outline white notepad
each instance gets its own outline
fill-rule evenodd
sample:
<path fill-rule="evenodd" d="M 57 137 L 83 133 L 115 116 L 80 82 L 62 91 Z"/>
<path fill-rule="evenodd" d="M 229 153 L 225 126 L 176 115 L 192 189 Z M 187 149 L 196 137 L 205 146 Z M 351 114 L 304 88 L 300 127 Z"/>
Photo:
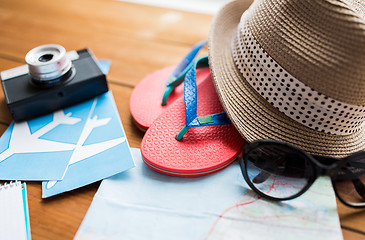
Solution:
<path fill-rule="evenodd" d="M 29 216 L 27 199 L 26 184 L 17 181 L 4 185 L 0 185 L 0 239 L 18 240 L 31 239 L 29 220 Z"/>

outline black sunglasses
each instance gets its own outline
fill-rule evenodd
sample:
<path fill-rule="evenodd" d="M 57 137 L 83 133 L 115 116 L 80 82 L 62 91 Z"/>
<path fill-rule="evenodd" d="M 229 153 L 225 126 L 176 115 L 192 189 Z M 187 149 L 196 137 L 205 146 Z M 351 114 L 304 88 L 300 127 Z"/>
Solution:
<path fill-rule="evenodd" d="M 358 152 L 342 159 L 322 156 L 311 155 L 297 147 L 290 144 L 273 140 L 260 140 L 251 143 L 247 143 L 239 158 L 241 170 L 244 177 L 249 186 L 258 194 L 263 197 L 272 200 L 289 200 L 298 197 L 308 190 L 318 176 L 327 175 L 331 176 L 332 185 L 339 200 L 346 205 L 351 207 L 360 208 L 365 207 L 365 151 Z"/>

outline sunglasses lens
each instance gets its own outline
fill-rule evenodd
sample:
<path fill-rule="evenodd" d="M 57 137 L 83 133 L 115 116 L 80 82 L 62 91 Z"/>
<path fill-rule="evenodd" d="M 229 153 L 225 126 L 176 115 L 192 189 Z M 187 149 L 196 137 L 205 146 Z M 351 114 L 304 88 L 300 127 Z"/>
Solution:
<path fill-rule="evenodd" d="M 355 206 L 365 206 L 365 153 L 361 153 L 349 158 L 336 172 L 332 177 L 335 189 L 339 198 L 350 205 Z"/>
<path fill-rule="evenodd" d="M 253 149 L 246 154 L 244 164 L 246 173 L 251 186 L 267 196 L 279 199 L 288 199 L 293 197 L 305 189 L 308 185 L 313 174 L 313 168 L 310 159 L 296 149 L 286 145 L 278 143 L 262 145 Z"/>

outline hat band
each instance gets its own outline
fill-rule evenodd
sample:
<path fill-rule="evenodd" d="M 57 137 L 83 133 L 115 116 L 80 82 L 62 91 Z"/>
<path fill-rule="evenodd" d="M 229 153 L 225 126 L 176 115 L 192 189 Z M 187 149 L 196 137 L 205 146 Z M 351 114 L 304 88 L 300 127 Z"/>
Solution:
<path fill-rule="evenodd" d="M 358 131 L 363 127 L 365 119 L 365 106 L 360 106 L 344 103 L 324 95 L 307 86 L 291 75 L 269 56 L 257 42 L 252 34 L 248 25 L 246 12 L 242 16 L 241 20 L 236 33 L 232 40 L 232 54 L 236 65 L 243 76 L 254 89 L 272 105 L 280 111 L 292 119 L 306 126 L 319 131 L 339 135 L 347 135 Z"/>

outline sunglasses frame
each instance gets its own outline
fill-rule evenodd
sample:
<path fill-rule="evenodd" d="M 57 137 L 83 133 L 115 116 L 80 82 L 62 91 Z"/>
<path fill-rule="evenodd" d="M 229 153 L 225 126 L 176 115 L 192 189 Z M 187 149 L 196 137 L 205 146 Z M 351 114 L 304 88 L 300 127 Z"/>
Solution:
<path fill-rule="evenodd" d="M 365 155 L 365 151 L 361 151 L 353 154 L 344 158 L 336 158 L 316 155 L 312 155 L 297 147 L 291 144 L 274 140 L 266 139 L 264 140 L 258 140 L 250 143 L 246 143 L 241 152 L 239 156 L 239 162 L 242 174 L 246 182 L 254 192 L 266 199 L 277 201 L 281 201 L 290 200 L 296 198 L 300 196 L 308 190 L 319 176 L 329 176 L 335 193 L 338 199 L 345 205 L 349 207 L 358 208 L 365 208 L 365 202 L 358 204 L 345 202 L 342 198 L 338 193 L 336 186 L 334 177 L 339 169 L 345 164 L 353 158 L 361 155 Z M 313 174 L 309 177 L 308 181 L 301 191 L 292 196 L 284 198 L 278 198 L 267 195 L 263 192 L 256 188 L 248 176 L 247 169 L 247 157 L 250 152 L 260 147 L 267 146 L 283 146 L 291 149 L 301 156 L 308 160 L 309 160 L 312 171 Z M 321 163 L 325 162 L 326 164 Z"/>

